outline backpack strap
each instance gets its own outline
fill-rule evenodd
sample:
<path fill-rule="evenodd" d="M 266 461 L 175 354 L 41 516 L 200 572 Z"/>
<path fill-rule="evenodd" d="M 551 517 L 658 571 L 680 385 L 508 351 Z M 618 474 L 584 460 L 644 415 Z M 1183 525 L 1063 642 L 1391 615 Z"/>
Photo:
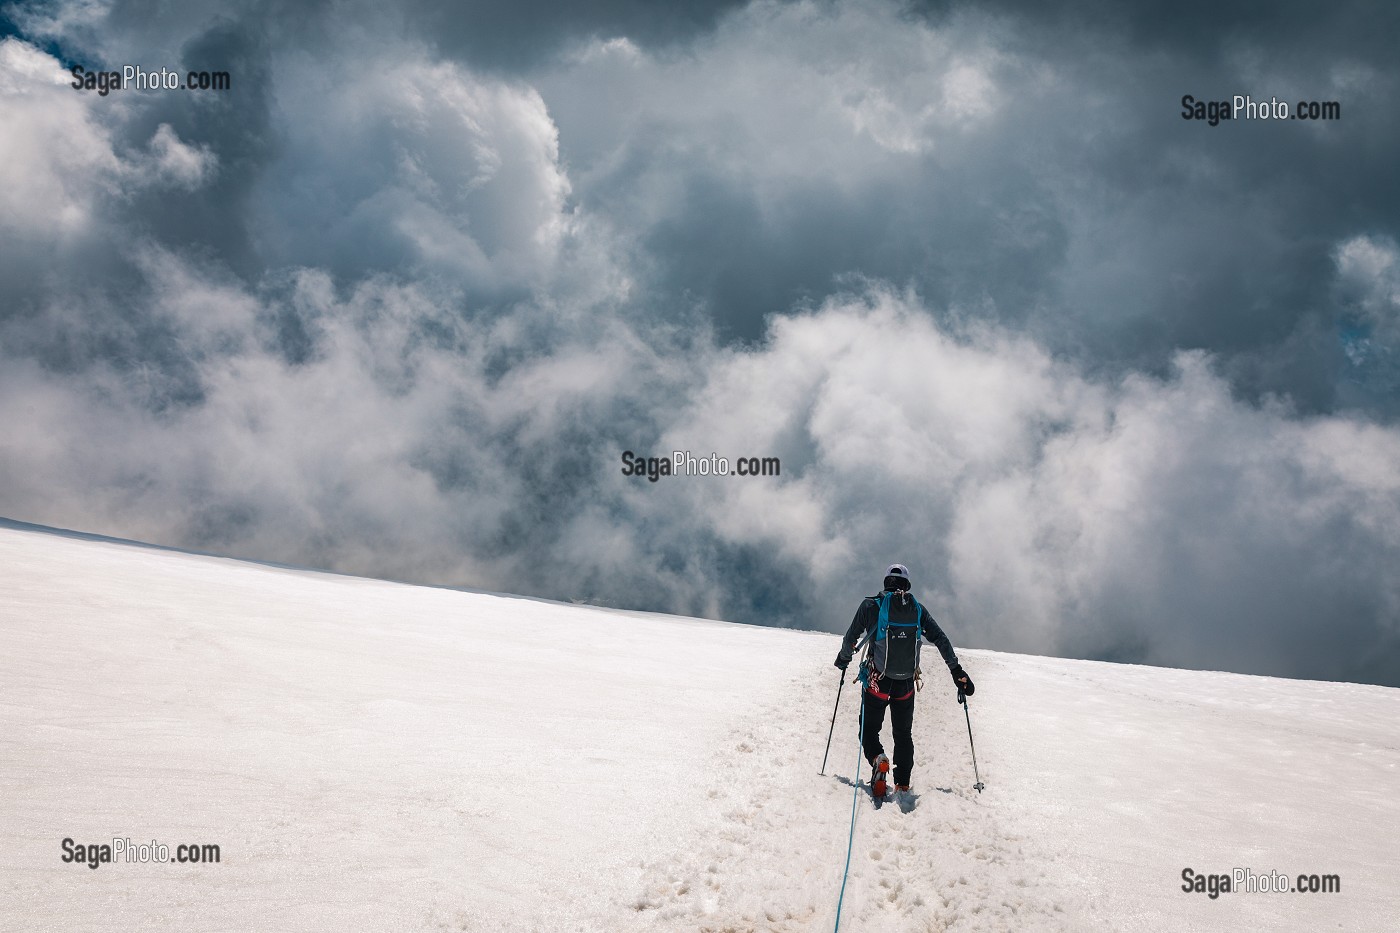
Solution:
<path fill-rule="evenodd" d="M 888 628 L 888 616 L 889 600 L 891 593 L 887 591 L 882 594 L 880 601 L 880 607 L 877 621 L 876 636 L 876 640 L 884 639 L 886 637 Z"/>
<path fill-rule="evenodd" d="M 875 643 L 883 634 L 883 627 L 878 620 L 876 626 L 866 632 L 863 644 L 865 649 L 857 679 L 867 691 L 875 692 L 878 688 L 878 675 L 873 668 L 873 652 Z M 883 596 L 869 596 L 868 599 L 881 605 L 881 618 L 885 616 Z"/>
<path fill-rule="evenodd" d="M 923 608 L 911 591 L 908 596 L 915 604 L 915 624 L 916 628 L 915 637 L 915 691 L 921 691 L 923 684 L 921 676 L 921 667 L 919 663 L 921 656 L 921 650 L 923 638 L 923 629 L 922 624 Z"/>
<path fill-rule="evenodd" d="M 862 644 L 865 649 L 864 657 L 868 660 L 872 654 L 873 644 L 877 639 L 877 634 L 879 630 L 878 620 L 877 625 L 866 631 Z M 880 596 L 871 596 L 865 598 L 878 604 L 882 601 Z"/>

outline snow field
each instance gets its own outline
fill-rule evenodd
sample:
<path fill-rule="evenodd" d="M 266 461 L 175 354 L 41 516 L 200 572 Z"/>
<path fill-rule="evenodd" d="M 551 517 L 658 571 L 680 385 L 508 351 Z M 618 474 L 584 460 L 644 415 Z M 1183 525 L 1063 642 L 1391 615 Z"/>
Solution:
<path fill-rule="evenodd" d="M 0 521 L 0 930 L 362 931 L 819 931 L 832 929 L 845 851 L 857 757 L 858 690 L 845 686 L 826 776 L 818 775 L 837 683 L 835 637 L 364 580 L 153 548 Z M 945 670 L 932 651 L 915 715 L 914 806 L 874 808 L 862 786 L 842 931 L 1120 930 L 1390 930 L 1400 913 L 1399 690 L 958 650 L 978 686 L 971 711 L 985 793 L 976 794 L 964 720 Z M 1341 894 L 1200 895 L 1181 891 L 1181 869 L 1226 873 L 1234 868 L 1339 874 Z M 219 865 L 61 863 L 62 839 L 219 843 Z M 941 619 L 956 645 L 974 637 L 970 621 Z"/>
<path fill-rule="evenodd" d="M 751 714 L 735 726 L 718 752 L 714 772 L 736 776 L 707 790 L 707 832 L 687 845 L 681 858 L 650 865 L 637 911 L 655 919 L 650 928 L 722 932 L 828 930 L 833 927 L 850 822 L 853 771 L 856 767 L 859 691 L 848 683 L 843 693 L 826 777 L 818 774 L 836 689 L 834 638 L 819 670 L 791 679 L 784 701 Z M 986 793 L 977 797 L 963 718 L 945 669 L 939 660 L 917 700 L 914 728 L 916 755 L 912 800 L 893 797 L 876 810 L 868 794 L 869 767 L 861 757 L 855 842 L 842 915 L 842 930 L 918 931 L 1083 929 L 1091 925 L 1046 877 L 1047 855 L 1034 841 L 1003 826 Z M 887 750 L 892 747 L 888 720 L 883 733 Z"/>
<path fill-rule="evenodd" d="M 968 668 L 979 681 L 978 752 L 995 767 L 996 802 L 1025 834 L 1063 848 L 1055 869 L 1065 890 L 1078 890 L 1095 918 L 1106 918 L 1114 930 L 1391 930 L 1400 916 L 1400 853 L 1393 844 L 1400 827 L 1400 689 L 979 652 Z M 1244 867 L 1258 874 L 1339 874 L 1341 894 L 1228 894 L 1215 899 L 1181 890 L 1183 868 L 1202 873 L 1230 873 Z"/>
<path fill-rule="evenodd" d="M 306 572 L 13 527 L 0 531 L 0 929 L 363 930 L 611 930 L 636 894 L 640 859 L 659 857 L 693 826 L 716 745 L 734 719 L 808 662 L 792 645 L 827 643 L 823 636 L 587 608 Z M 66 836 L 86 845 L 120 838 L 218 843 L 223 860 L 216 866 L 62 864 L 59 843 Z"/>

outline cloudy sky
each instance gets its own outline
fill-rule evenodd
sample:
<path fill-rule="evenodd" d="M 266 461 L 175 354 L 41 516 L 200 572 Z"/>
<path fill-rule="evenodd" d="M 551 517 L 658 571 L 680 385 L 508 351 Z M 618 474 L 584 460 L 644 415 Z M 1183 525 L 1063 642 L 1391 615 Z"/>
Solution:
<path fill-rule="evenodd" d="M 247 4 L 81 1 L 4 7 L 0 52 L 0 516 L 336 570 L 778 625 L 841 630 L 892 559 L 910 565 L 918 592 L 960 646 L 1400 685 L 1400 71 L 1393 49 L 1400 13 L 1395 4 L 1283 5 L 1256 22 L 1245 5 L 986 3 L 525 3 L 511 0 Z M 676 451 L 781 457 L 782 477 L 635 479 L 621 475 L 620 454 Z M 1202 123 L 1181 118 L 1183 97 L 1339 101 L 1341 120 Z M 228 71 L 230 91 L 75 91 L 73 68 Z"/>

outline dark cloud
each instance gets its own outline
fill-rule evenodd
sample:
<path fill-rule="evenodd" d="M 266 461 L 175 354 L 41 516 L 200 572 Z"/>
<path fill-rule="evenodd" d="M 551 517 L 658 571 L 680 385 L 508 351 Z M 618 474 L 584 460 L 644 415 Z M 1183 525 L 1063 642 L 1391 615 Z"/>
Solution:
<path fill-rule="evenodd" d="M 411 37 L 428 42 L 438 56 L 469 61 L 478 70 L 513 74 L 545 62 L 582 37 L 624 35 L 650 47 L 668 47 L 709 31 L 725 12 L 744 6 L 732 0 L 693 0 L 660 4 L 637 0 L 599 0 L 585 4 L 561 4 L 529 0 L 473 0 L 452 4 L 415 0 L 387 7 L 371 2 L 334 3 L 327 0 L 300 0 L 294 4 L 258 0 L 231 8 L 226 4 L 197 0 L 172 7 L 157 0 L 127 0 L 85 5 L 42 1 L 24 6 L 11 5 L 0 26 L 7 22 L 13 33 L 55 42 L 55 47 L 88 52 L 126 47 L 151 54 L 176 49 L 184 38 L 205 32 L 213 23 L 261 32 L 268 44 L 324 49 L 325 36 L 349 25 L 365 27 L 378 34 Z"/>
<path fill-rule="evenodd" d="M 1338 5 L 1324 12 L 1303 0 L 1272 4 L 1266 16 L 1247 3 L 1220 4 L 1199 0 L 1176 2 L 1161 0 L 1123 4 L 1105 0 L 1076 0 L 1051 6 L 1023 0 L 981 0 L 975 8 L 989 14 L 1031 24 L 1047 43 L 1065 43 L 1080 35 L 1102 45 L 1166 50 L 1188 61 L 1202 61 L 1246 45 L 1299 53 L 1311 58 L 1316 56 L 1362 58 L 1387 67 L 1392 59 L 1385 36 L 1400 24 L 1400 16 L 1392 5 L 1364 0 Z M 904 9 L 935 24 L 943 24 L 971 5 L 957 0 L 906 0 Z"/>
<path fill-rule="evenodd" d="M 640 0 L 602 0 L 585 4 L 561 4 L 537 0 L 478 0 L 463 4 L 445 4 L 417 0 L 401 7 L 406 24 L 413 33 L 430 39 L 442 54 L 464 59 L 479 67 L 515 73 L 553 58 L 564 47 L 588 36 L 626 36 L 649 47 L 666 47 L 709 31 L 724 12 L 744 6 L 733 0 L 692 0 L 661 4 Z"/>
<path fill-rule="evenodd" d="M 1046 32 L 1034 14 L 1006 19 L 951 8 L 932 18 L 945 44 L 909 41 L 899 16 L 845 12 L 850 59 L 803 55 L 827 37 L 798 11 L 736 13 L 706 46 L 714 58 L 751 69 L 751 75 L 698 74 L 689 59 L 599 53 L 543 85 L 562 129 L 580 204 L 637 223 L 659 265 L 658 288 L 674 302 L 701 297 L 727 336 L 750 341 L 762 332 L 762 317 L 829 290 L 836 274 L 859 271 L 914 285 L 933 301 L 1033 327 L 1042 338 L 1091 365 L 1165 370 L 1176 347 L 1203 347 L 1226 358 L 1244 393 L 1289 393 L 1306 410 L 1325 411 L 1339 404 L 1337 336 L 1321 344 L 1304 338 L 1328 309 L 1334 245 L 1359 232 L 1393 233 L 1400 205 L 1388 155 L 1396 151 L 1395 68 L 1365 51 L 1333 56 L 1331 37 L 1364 29 L 1364 17 L 1330 18 L 1316 50 L 1298 55 L 1310 29 L 1299 15 L 1286 43 L 1273 25 L 1250 38 L 1226 27 L 1184 53 L 1188 34 L 1149 28 L 1155 17 L 1141 11 L 1127 21 L 1087 6 Z M 897 116 L 937 107 L 961 75 L 945 63 L 959 52 L 999 98 L 981 118 L 901 128 L 912 140 L 868 138 L 854 165 L 825 166 L 828 149 L 851 148 L 861 106 L 886 103 Z M 1182 95 L 1216 100 L 1236 94 L 1341 100 L 1341 123 L 1207 126 L 1181 120 Z M 613 110 L 607 93 L 629 69 L 648 90 Z M 792 152 L 791 172 L 771 175 L 748 169 L 774 148 Z M 775 83 L 755 47 L 772 36 L 763 53 L 793 66 Z M 804 184 L 801 159 L 829 169 Z M 865 59 L 877 50 L 898 63 L 883 71 Z M 775 100 L 792 106 L 784 123 L 771 120 Z M 707 127 L 709 145 L 695 145 L 695 125 Z M 655 209 L 657 191 L 670 198 L 668 211 Z M 807 100 L 814 84 L 826 97 Z"/>
<path fill-rule="evenodd" d="M 1257 29 L 1240 7 L 1187 16 L 1180 7 L 896 5 L 599 3 L 550 13 L 518 5 L 180 7 L 157 16 L 150 4 L 30 6 L 8 14 L 25 40 L 0 43 L 0 420 L 0 515 L 300 564 L 772 624 L 840 628 L 889 560 L 904 560 L 961 645 L 1400 684 L 1400 538 L 1400 277 L 1393 63 L 1358 3 L 1324 17 L 1289 6 Z M 229 69 L 232 94 L 79 95 L 64 85 L 61 63 L 78 60 Z M 1181 120 L 1179 98 L 1238 93 L 1342 100 L 1340 123 L 1206 126 Z M 622 450 L 780 456 L 779 480 L 632 480 L 619 474 Z"/>

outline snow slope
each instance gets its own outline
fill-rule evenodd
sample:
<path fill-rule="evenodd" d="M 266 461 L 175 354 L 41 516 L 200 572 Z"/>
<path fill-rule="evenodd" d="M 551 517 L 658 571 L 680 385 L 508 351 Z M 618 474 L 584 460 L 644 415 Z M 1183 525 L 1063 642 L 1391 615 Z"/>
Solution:
<path fill-rule="evenodd" d="M 426 930 L 829 930 L 833 923 L 851 811 L 857 695 L 846 687 L 827 776 L 817 774 L 836 688 L 836 637 L 381 582 L 236 561 L 0 522 L 0 930 Z M 961 651 L 962 659 L 980 687 L 971 707 L 985 794 L 975 793 L 964 719 L 940 667 L 917 703 L 915 803 L 874 809 L 862 790 L 842 930 L 1390 930 L 1400 913 L 1398 690 Z M 219 864 L 63 864 L 63 839 L 219 843 Z M 1338 873 L 1340 894 L 1185 894 L 1182 868 L 1203 872 Z M 948 620 L 955 643 L 974 621 Z"/>

